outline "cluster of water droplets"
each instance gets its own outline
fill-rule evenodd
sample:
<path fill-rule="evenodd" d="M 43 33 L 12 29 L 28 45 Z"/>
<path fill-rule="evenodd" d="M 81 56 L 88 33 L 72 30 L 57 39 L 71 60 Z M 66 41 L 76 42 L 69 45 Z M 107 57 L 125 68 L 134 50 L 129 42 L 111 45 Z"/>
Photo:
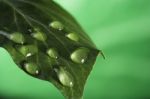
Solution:
<path fill-rule="evenodd" d="M 36 44 L 25 44 L 26 40 L 24 34 L 19 32 L 14 32 L 9 35 L 8 38 L 14 42 L 20 44 L 17 47 L 18 52 L 19 52 L 27 58 L 32 56 L 36 54 L 38 54 L 38 50 L 39 50 Z M 73 50 L 69 57 L 71 61 L 77 64 L 84 64 L 86 61 L 88 57 L 89 51 L 89 49 L 85 47 L 80 47 L 78 48 Z M 56 73 L 58 78 L 62 85 L 70 87 L 73 87 L 74 83 L 73 82 L 73 78 L 71 74 L 68 70 L 61 67 L 60 65 L 59 68 L 55 68 L 54 70 Z M 23 65 L 23 69 L 24 67 L 25 71 L 32 75 L 38 75 L 40 72 L 38 65 L 38 64 L 31 62 L 25 62 Z M 31 38 L 32 37 L 37 40 L 42 42 L 46 42 L 47 38 L 48 40 L 46 33 L 43 32 L 39 29 L 38 28 L 34 28 L 31 34 Z M 46 52 L 44 53 L 50 57 L 57 60 L 60 56 L 59 53 L 57 49 L 52 47 L 53 48 L 47 48 Z M 63 24 L 61 22 L 57 21 L 54 21 L 49 24 L 49 27 L 56 30 L 61 31 L 65 28 Z M 76 42 L 80 42 L 80 38 L 78 34 L 74 32 L 70 32 L 65 35 L 66 38 L 72 41 Z"/>

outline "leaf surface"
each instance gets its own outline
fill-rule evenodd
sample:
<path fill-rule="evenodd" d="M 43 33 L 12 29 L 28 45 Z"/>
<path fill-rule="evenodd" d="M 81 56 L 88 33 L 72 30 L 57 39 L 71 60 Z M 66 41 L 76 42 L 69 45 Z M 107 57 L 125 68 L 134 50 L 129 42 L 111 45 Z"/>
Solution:
<path fill-rule="evenodd" d="M 82 97 L 85 83 L 90 72 L 91 71 L 97 56 L 99 52 L 94 45 L 90 39 L 72 16 L 51 0 L 0 0 L 0 47 L 4 48 L 9 52 L 17 66 L 30 75 L 37 78 L 48 81 L 52 83 L 59 89 L 66 99 L 81 99 Z"/>

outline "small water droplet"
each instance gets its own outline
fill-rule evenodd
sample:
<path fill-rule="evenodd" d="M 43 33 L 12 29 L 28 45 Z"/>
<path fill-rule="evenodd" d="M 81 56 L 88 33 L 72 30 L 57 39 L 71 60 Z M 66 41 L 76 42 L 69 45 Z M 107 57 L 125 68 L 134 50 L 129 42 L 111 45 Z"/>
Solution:
<path fill-rule="evenodd" d="M 89 49 L 82 47 L 77 49 L 71 54 L 71 56 L 70 57 L 73 62 L 81 64 L 85 63 L 87 59 L 89 51 Z"/>
<path fill-rule="evenodd" d="M 35 31 L 36 32 L 31 34 L 33 38 L 34 38 L 40 41 L 44 41 L 42 42 L 46 41 L 47 38 L 45 34 L 43 33 L 38 29 L 34 29 Z"/>
<path fill-rule="evenodd" d="M 69 87 L 73 87 L 74 83 L 73 82 L 73 78 L 69 72 L 60 67 L 60 69 L 55 69 L 55 71 L 57 74 L 58 78 L 62 85 Z"/>
<path fill-rule="evenodd" d="M 16 43 L 24 44 L 25 40 L 25 39 L 22 33 L 17 32 L 13 32 L 15 33 L 10 34 L 9 39 L 15 42 Z"/>
<path fill-rule="evenodd" d="M 73 33 L 70 33 L 66 35 L 68 38 L 74 41 L 79 41 L 79 36 L 77 34 Z"/>
<path fill-rule="evenodd" d="M 33 55 L 38 52 L 38 50 L 37 46 L 33 45 L 22 45 L 24 46 L 19 46 L 18 49 L 20 52 L 21 53 L 26 57 L 32 56 Z"/>
<path fill-rule="evenodd" d="M 51 23 L 50 24 L 49 26 L 55 29 L 61 30 L 65 29 L 64 28 L 63 24 L 58 21 L 55 21 Z"/>
<path fill-rule="evenodd" d="M 32 28 L 29 28 L 28 31 L 29 33 L 33 33 L 33 32 Z"/>
<path fill-rule="evenodd" d="M 54 48 L 50 48 L 47 50 L 47 54 L 51 57 L 57 59 L 59 55 L 58 54 L 57 50 Z"/>
<path fill-rule="evenodd" d="M 32 75 L 38 75 L 39 74 L 39 70 L 37 65 L 34 63 L 25 63 L 24 66 L 25 71 Z"/>

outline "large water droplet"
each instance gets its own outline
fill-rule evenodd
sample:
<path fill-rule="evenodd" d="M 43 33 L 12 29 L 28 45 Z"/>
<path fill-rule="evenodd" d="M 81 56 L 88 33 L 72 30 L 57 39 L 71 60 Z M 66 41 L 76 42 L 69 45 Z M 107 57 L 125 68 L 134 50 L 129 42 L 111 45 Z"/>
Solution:
<path fill-rule="evenodd" d="M 50 24 L 49 26 L 55 29 L 59 30 L 63 30 L 64 28 L 63 24 L 58 21 L 55 21 L 51 23 Z"/>
<path fill-rule="evenodd" d="M 32 75 L 38 75 L 39 74 L 39 70 L 37 65 L 36 64 L 31 62 L 32 63 L 25 63 L 24 66 L 25 71 Z"/>
<path fill-rule="evenodd" d="M 47 50 L 47 54 L 51 57 L 57 59 L 59 55 L 58 54 L 57 50 L 54 48 L 50 48 Z"/>
<path fill-rule="evenodd" d="M 23 44 L 25 41 L 25 39 L 22 33 L 17 32 L 13 32 L 15 33 L 10 34 L 9 39 L 15 42 L 16 43 L 18 43 Z"/>
<path fill-rule="evenodd" d="M 60 67 L 60 69 L 55 69 L 55 71 L 57 74 L 58 78 L 62 85 L 69 87 L 73 87 L 74 83 L 73 82 L 73 78 L 69 72 Z"/>
<path fill-rule="evenodd" d="M 70 33 L 66 35 L 68 38 L 74 41 L 79 41 L 79 36 L 77 34 L 73 33 Z"/>
<path fill-rule="evenodd" d="M 33 55 L 38 52 L 38 50 L 37 46 L 33 45 L 22 45 L 24 46 L 19 46 L 18 49 L 20 52 L 21 53 L 26 57 L 32 56 Z"/>
<path fill-rule="evenodd" d="M 76 49 L 70 56 L 71 60 L 76 63 L 82 64 L 85 63 L 85 62 L 87 59 L 89 53 L 89 49 L 83 47 Z"/>
<path fill-rule="evenodd" d="M 46 41 L 47 38 L 45 34 L 38 29 L 34 29 L 35 31 L 35 33 L 30 34 L 36 39 L 40 41 L 44 41 L 42 42 Z"/>

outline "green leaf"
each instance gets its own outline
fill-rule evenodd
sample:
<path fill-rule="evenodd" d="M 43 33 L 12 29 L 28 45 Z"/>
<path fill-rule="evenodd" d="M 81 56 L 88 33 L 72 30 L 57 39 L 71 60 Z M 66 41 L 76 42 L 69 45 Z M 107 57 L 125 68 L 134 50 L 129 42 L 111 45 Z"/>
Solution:
<path fill-rule="evenodd" d="M 88 36 L 85 33 L 72 16 L 51 0 L 0 0 L 0 46 L 4 48 L 9 52 L 12 57 L 14 61 L 18 66 L 20 68 L 27 73 L 32 76 L 40 79 L 48 81 L 54 84 L 60 91 L 64 95 L 66 99 L 81 99 L 82 97 L 85 83 L 94 63 L 99 52 Z"/>

